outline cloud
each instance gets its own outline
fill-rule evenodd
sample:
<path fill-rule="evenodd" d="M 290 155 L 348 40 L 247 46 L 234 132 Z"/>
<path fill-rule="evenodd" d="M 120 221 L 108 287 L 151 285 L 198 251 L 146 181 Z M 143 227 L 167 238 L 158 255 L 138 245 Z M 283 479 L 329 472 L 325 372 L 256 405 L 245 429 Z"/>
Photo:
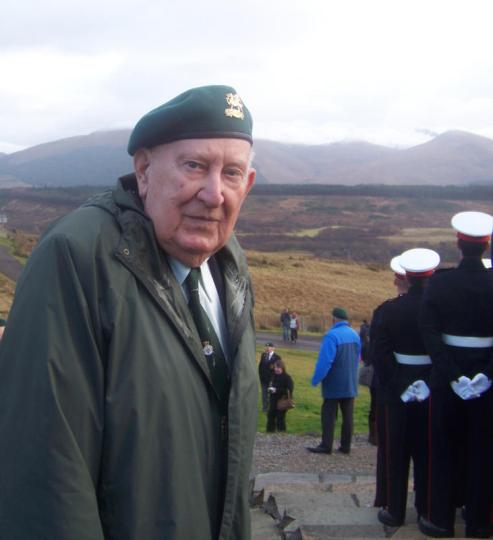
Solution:
<path fill-rule="evenodd" d="M 335 137 L 364 139 L 370 137 L 372 142 L 394 145 L 412 144 L 431 136 L 421 131 L 423 125 L 431 132 L 462 129 L 485 134 L 493 132 L 493 78 L 493 35 L 490 30 L 493 8 L 491 0 L 412 0 L 346 0 L 340 3 L 323 0 L 257 0 L 230 2 L 219 0 L 181 2 L 170 0 L 117 1 L 73 0 L 40 2 L 4 0 L 2 7 L 3 28 L 0 37 L 0 139 L 18 147 L 107 128 L 132 126 L 143 113 L 188 88 L 204 84 L 221 83 L 234 85 L 254 114 L 254 129 L 257 136 L 301 142 L 331 142 Z"/>

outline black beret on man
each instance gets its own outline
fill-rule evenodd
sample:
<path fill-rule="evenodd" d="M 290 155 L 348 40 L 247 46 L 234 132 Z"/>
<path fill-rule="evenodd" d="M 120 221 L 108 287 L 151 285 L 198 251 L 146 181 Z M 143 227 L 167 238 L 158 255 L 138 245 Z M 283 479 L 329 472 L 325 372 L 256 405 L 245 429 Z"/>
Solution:
<path fill-rule="evenodd" d="M 148 148 L 182 139 L 213 138 L 236 138 L 243 139 L 252 144 L 252 116 L 233 87 L 220 85 L 209 85 L 188 90 L 144 115 L 137 123 L 130 136 L 127 150 L 131 156 L 140 148 Z"/>

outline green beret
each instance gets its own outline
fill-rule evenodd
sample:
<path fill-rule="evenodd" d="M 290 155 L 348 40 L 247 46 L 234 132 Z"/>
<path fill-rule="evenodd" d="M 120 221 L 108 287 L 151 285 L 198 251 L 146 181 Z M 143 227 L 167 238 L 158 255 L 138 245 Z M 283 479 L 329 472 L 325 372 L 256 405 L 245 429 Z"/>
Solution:
<path fill-rule="evenodd" d="M 184 139 L 211 138 L 236 138 L 243 139 L 252 144 L 252 119 L 250 113 L 234 89 L 228 86 L 215 85 L 195 88 L 189 90 L 147 113 L 137 123 L 130 136 L 128 147 L 128 154 L 133 155 L 140 147 L 151 148 L 158 145 Z"/>
<path fill-rule="evenodd" d="M 344 320 L 348 320 L 348 315 L 345 309 L 339 307 L 335 307 L 332 311 L 333 318 L 334 317 Z"/>

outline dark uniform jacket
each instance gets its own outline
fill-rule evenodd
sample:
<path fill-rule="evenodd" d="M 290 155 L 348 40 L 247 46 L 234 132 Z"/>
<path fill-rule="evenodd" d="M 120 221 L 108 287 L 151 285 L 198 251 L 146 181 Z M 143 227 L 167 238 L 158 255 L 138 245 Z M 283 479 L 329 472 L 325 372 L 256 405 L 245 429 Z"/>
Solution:
<path fill-rule="evenodd" d="M 486 269 L 479 258 L 464 258 L 457 268 L 435 273 L 431 278 L 423 298 L 423 304 L 420 317 L 420 323 L 425 344 L 433 362 L 433 367 L 431 385 L 436 386 L 445 386 L 462 375 L 472 378 L 478 373 L 483 373 L 493 380 L 493 348 L 476 348 L 456 347 L 444 344 L 441 333 L 457 336 L 493 337 L 493 272 Z"/>
<path fill-rule="evenodd" d="M 372 352 L 379 384 L 380 396 L 384 402 L 391 402 L 399 400 L 402 393 L 416 380 L 424 380 L 428 385 L 431 365 L 411 365 L 398 363 L 393 352 L 409 355 L 427 355 L 418 325 L 418 317 L 423 288 L 415 285 L 410 288 L 407 294 L 399 296 L 382 304 L 378 309 L 376 325 L 374 329 Z"/>
<path fill-rule="evenodd" d="M 261 384 L 265 386 L 268 385 L 273 375 L 273 365 L 276 361 L 282 358 L 276 353 L 274 352 L 269 360 L 267 352 L 263 352 L 260 359 L 259 366 L 259 377 Z"/>
<path fill-rule="evenodd" d="M 156 242 L 153 228 L 136 195 L 135 179 L 125 180 L 116 191 L 103 194 L 57 222 L 38 244 L 19 280 L 7 330 L 0 346 L 0 538 L 7 540 L 224 540 L 249 540 L 250 524 L 248 483 L 256 424 L 257 383 L 251 285 L 244 256 L 234 237 L 215 257 L 224 277 L 225 315 L 231 339 L 231 387 L 227 425 L 212 384 L 199 337 L 182 291 Z M 227 465 L 224 510 L 221 520 L 220 479 Z M 227 453 L 222 435 L 228 427 Z"/>

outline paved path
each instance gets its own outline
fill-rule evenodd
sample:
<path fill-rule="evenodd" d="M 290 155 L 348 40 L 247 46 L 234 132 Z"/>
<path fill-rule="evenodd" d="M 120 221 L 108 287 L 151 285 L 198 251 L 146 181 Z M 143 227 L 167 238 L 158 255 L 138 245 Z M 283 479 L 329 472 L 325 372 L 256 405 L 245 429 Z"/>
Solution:
<path fill-rule="evenodd" d="M 258 331 L 256 340 L 258 345 L 265 345 L 266 342 L 272 342 L 277 348 L 285 348 L 294 350 L 319 351 L 321 341 L 321 337 L 315 336 L 300 336 L 296 344 L 292 344 L 289 342 L 283 342 L 281 333 Z"/>

